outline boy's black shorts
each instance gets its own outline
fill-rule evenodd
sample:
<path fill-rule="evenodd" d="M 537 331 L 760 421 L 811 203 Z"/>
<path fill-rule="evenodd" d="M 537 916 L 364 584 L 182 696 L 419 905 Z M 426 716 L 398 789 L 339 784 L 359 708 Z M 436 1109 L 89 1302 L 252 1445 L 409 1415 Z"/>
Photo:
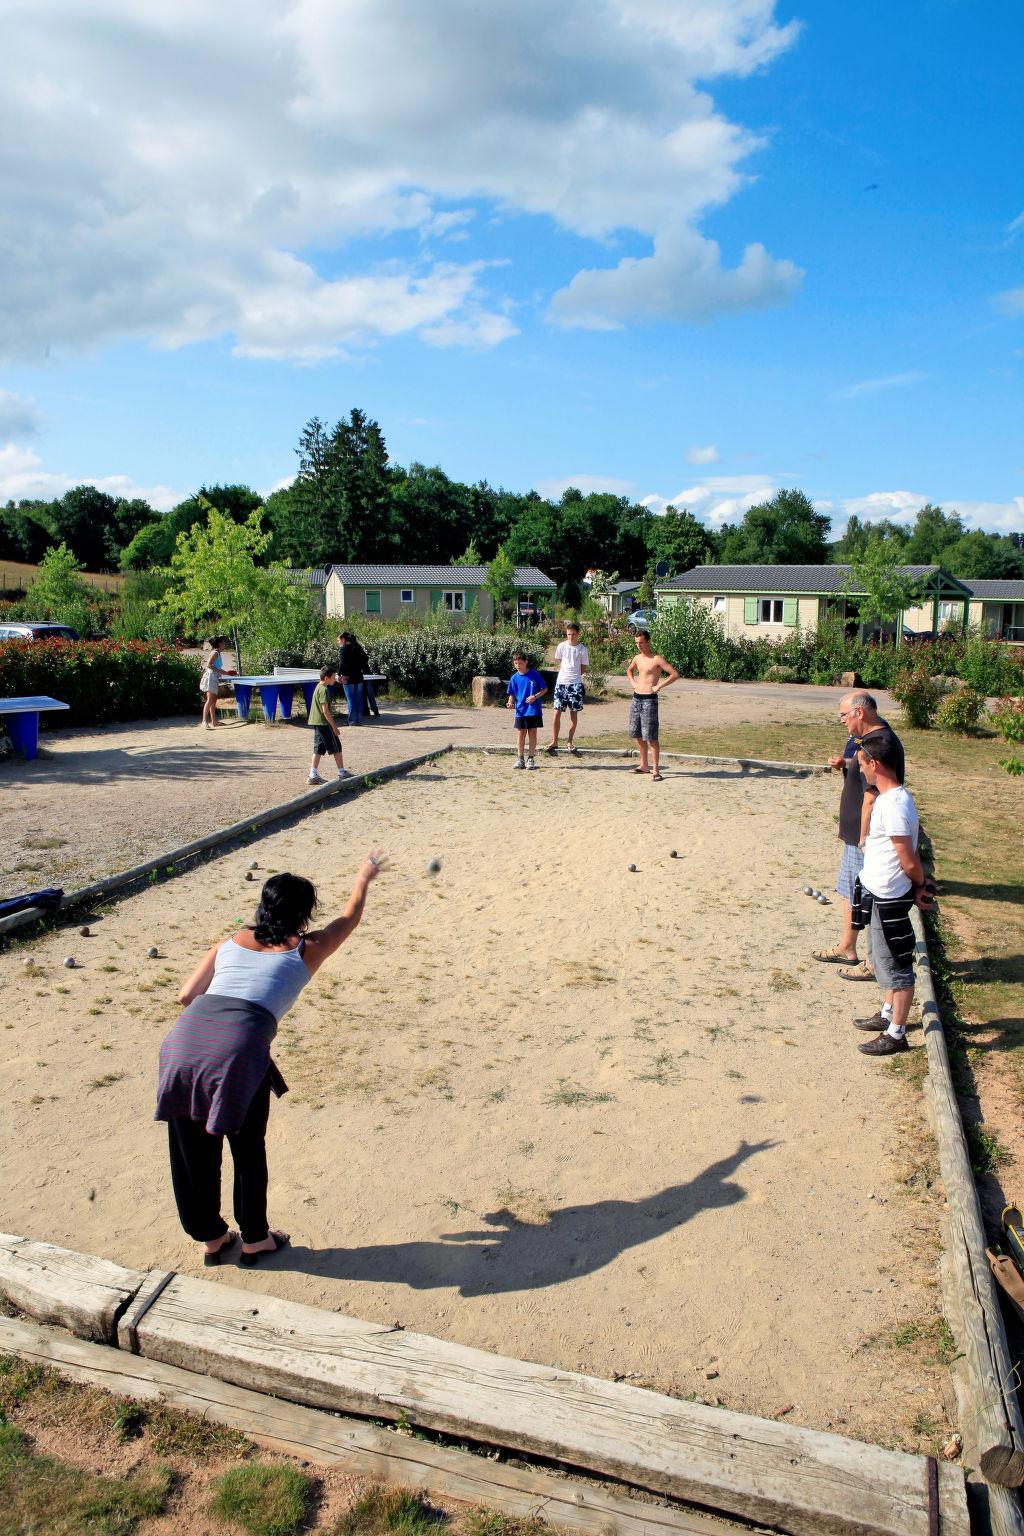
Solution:
<path fill-rule="evenodd" d="M 514 724 L 516 730 L 534 728 L 542 726 L 543 722 L 542 712 L 539 712 L 535 715 L 523 716 L 515 715 Z"/>
<path fill-rule="evenodd" d="M 313 753 L 320 755 L 334 755 L 342 752 L 339 736 L 329 727 L 325 725 L 313 726 Z"/>

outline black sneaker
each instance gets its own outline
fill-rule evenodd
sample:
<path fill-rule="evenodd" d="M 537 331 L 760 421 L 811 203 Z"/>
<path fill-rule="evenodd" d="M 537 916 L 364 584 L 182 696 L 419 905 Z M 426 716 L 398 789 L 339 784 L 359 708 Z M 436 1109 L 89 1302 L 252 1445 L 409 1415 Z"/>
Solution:
<path fill-rule="evenodd" d="M 875 1039 L 867 1041 L 859 1045 L 858 1049 L 861 1053 L 872 1056 L 887 1056 L 909 1051 L 909 1046 L 905 1036 L 895 1038 L 886 1032 L 878 1035 Z"/>
<path fill-rule="evenodd" d="M 858 1018 L 853 1021 L 855 1027 L 860 1030 L 879 1033 L 887 1030 L 891 1020 L 879 1011 L 868 1017 Z"/>

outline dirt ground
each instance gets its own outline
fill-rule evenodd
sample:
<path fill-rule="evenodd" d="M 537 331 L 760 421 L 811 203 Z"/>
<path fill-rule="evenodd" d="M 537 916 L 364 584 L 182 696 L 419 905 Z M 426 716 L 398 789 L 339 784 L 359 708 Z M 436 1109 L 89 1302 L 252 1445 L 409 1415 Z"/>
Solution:
<path fill-rule="evenodd" d="M 243 877 L 254 854 L 265 872 L 290 867 L 315 879 L 327 914 L 342 904 L 360 855 L 375 842 L 391 853 L 360 928 L 285 1018 L 274 1053 L 292 1089 L 271 1115 L 272 1219 L 292 1233 L 292 1247 L 253 1273 L 230 1266 L 203 1276 L 488 1348 L 912 1449 L 932 1445 L 954 1413 L 937 1320 L 934 1207 L 913 1191 L 922 1135 L 914 1101 L 886 1068 L 859 1055 L 850 1015 L 873 1000 L 809 958 L 835 936 L 836 914 L 799 894 L 804 882 L 830 888 L 836 861 L 834 786 L 827 780 L 678 766 L 657 787 L 612 760 L 544 761 L 538 774 L 513 773 L 508 757 L 452 756 L 356 800 L 336 801 L 301 823 L 113 906 L 87 939 L 55 932 L 0 956 L 3 990 L 0 1226 L 139 1266 L 200 1272 L 198 1254 L 176 1225 L 162 1128 L 151 1121 L 158 1044 L 176 1014 L 175 992 L 207 944 L 250 917 L 255 890 Z M 60 965 L 72 945 L 79 967 Z"/>
<path fill-rule="evenodd" d="M 0 764 L 3 836 L 0 840 L 0 898 L 51 885 L 74 890 L 302 793 L 309 764 L 309 732 L 303 724 L 221 724 L 214 733 L 201 732 L 191 720 L 173 719 L 104 727 L 43 732 L 41 757 L 30 763 L 15 760 Z M 393 702 L 381 699 L 382 721 L 341 732 L 346 764 L 362 773 L 449 743 L 511 743 L 511 725 L 505 710 L 456 708 L 427 702 Z M 662 728 L 776 719 L 833 719 L 841 690 L 787 685 L 719 684 L 683 681 L 662 698 Z M 580 740 L 626 729 L 625 680 L 612 678 L 605 701 L 588 704 L 581 717 Z"/>

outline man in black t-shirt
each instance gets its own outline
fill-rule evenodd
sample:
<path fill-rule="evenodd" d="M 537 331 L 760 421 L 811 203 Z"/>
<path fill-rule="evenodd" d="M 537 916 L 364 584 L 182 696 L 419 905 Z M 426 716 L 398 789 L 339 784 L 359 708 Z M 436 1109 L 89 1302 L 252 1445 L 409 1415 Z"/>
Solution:
<path fill-rule="evenodd" d="M 863 864 L 863 847 L 877 790 L 868 783 L 858 765 L 856 751 L 865 739 L 893 743 L 901 784 L 906 773 L 903 747 L 889 725 L 878 713 L 876 702 L 869 693 L 858 691 L 844 697 L 839 703 L 839 717 L 849 733 L 844 752 L 829 759 L 830 766 L 843 772 L 844 780 L 839 813 L 839 839 L 843 844 L 836 890 L 843 904 L 844 928 L 838 944 L 831 950 L 814 952 L 814 958 L 826 963 L 841 963 L 839 975 L 848 980 L 871 980 L 870 954 L 866 963 L 859 963 L 857 955 L 857 932 L 852 925 L 852 907 L 854 884 Z"/>

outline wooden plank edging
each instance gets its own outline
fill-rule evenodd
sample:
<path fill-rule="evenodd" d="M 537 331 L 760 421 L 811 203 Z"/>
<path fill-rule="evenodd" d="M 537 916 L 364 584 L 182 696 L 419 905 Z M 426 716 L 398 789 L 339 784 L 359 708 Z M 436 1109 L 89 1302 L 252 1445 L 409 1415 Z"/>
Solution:
<path fill-rule="evenodd" d="M 137 1325 L 138 1347 L 144 1359 L 201 1371 L 237 1386 L 274 1394 L 305 1405 L 394 1420 L 403 1416 L 423 1427 L 536 1456 L 800 1536 L 930 1536 L 927 1460 L 817 1431 L 666 1397 L 653 1392 L 508 1358 L 408 1331 L 365 1322 L 259 1293 L 177 1275 Z M 936 1469 L 947 1532 L 967 1529 L 962 1471 L 944 1462 Z"/>
<path fill-rule="evenodd" d="M 147 1278 L 145 1273 L 128 1269 L 106 1260 L 48 1244 L 0 1233 L 0 1297 L 39 1322 L 61 1325 L 82 1339 L 114 1344 L 119 1318 Z"/>
<path fill-rule="evenodd" d="M 225 828 L 206 835 L 64 896 L 59 907 L 55 909 L 32 907 L 0 919 L 0 934 L 26 926 L 46 916 L 58 916 L 71 909 L 111 895 L 156 871 L 170 868 L 190 857 L 243 837 L 251 831 L 292 815 L 318 809 L 321 803 L 335 796 L 349 794 L 404 774 L 453 750 L 450 744 L 381 768 L 312 788 L 301 795 L 243 819 Z"/>
<path fill-rule="evenodd" d="M 942 1180 L 948 1207 L 950 1241 L 947 1249 L 963 1334 L 959 1341 L 968 1369 L 971 1423 L 965 1428 L 978 1447 L 980 1469 L 989 1482 L 1015 1488 L 1024 1483 L 1024 1428 L 1015 1388 L 1017 1374 L 1011 1360 L 994 1280 L 985 1255 L 986 1240 L 981 1210 L 948 1058 L 922 916 L 916 907 L 910 910 L 916 937 L 917 976 L 928 1065 L 928 1083 Z"/>
<path fill-rule="evenodd" d="M 543 1468 L 516 1467 L 479 1455 L 397 1434 L 358 1420 L 301 1407 L 179 1368 L 129 1356 L 103 1345 L 87 1343 L 33 1323 L 0 1317 L 0 1352 L 56 1369 L 69 1379 L 140 1401 L 161 1404 L 231 1427 L 271 1449 L 322 1465 L 338 1465 L 347 1475 L 386 1482 L 472 1506 L 484 1506 L 518 1518 L 542 1517 L 547 1523 L 598 1536 L 749 1536 L 756 1529 L 704 1513 L 635 1500 L 601 1486 L 568 1479 Z"/>

